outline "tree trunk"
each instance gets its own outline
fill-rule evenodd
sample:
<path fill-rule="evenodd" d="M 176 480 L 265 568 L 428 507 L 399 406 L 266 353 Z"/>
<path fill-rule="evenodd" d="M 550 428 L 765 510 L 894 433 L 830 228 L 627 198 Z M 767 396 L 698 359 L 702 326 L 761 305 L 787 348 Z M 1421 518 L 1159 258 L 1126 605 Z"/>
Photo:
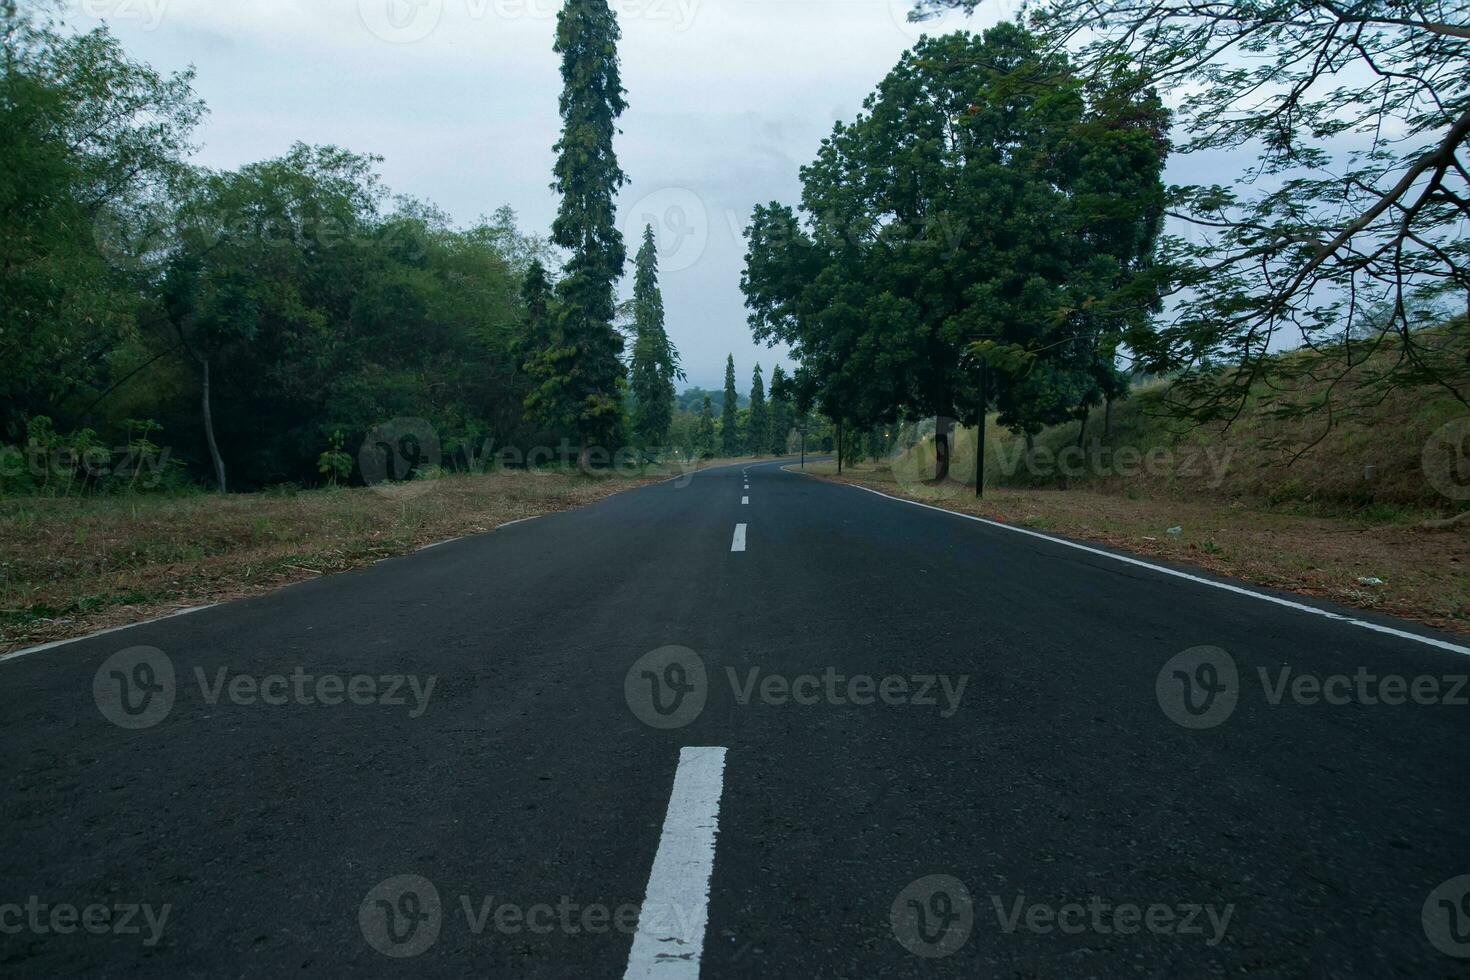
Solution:
<path fill-rule="evenodd" d="M 1090 415 L 1090 409 L 1084 407 L 1080 419 L 1079 433 L 1077 440 L 1077 448 L 1083 448 L 1086 430 Z"/>
<path fill-rule="evenodd" d="M 208 447 L 215 471 L 218 493 L 227 493 L 226 471 L 224 462 L 218 447 L 212 421 L 211 396 L 211 370 L 208 358 L 196 355 L 201 367 L 201 400 L 202 418 Z"/>
<path fill-rule="evenodd" d="M 1110 437 L 1111 415 L 1112 400 L 1110 396 L 1105 401 L 1104 436 L 1105 440 Z"/>
<path fill-rule="evenodd" d="M 843 454 L 843 424 L 839 421 L 836 427 L 836 432 L 837 440 L 836 444 L 837 452 L 837 470 L 839 476 L 842 472 Z"/>
<path fill-rule="evenodd" d="M 936 419 L 935 447 L 936 455 L 936 469 L 934 483 L 940 483 L 947 479 L 949 475 L 951 462 L 949 425 L 947 419 L 940 417 Z"/>
<path fill-rule="evenodd" d="M 583 435 L 578 456 L 577 466 L 580 473 L 584 475 L 590 475 L 590 443 L 587 437 Z"/>
<path fill-rule="evenodd" d="M 985 470 L 985 457 L 988 391 L 987 393 L 987 364 L 983 360 L 980 365 L 979 384 L 979 401 L 976 444 L 976 469 L 975 492 L 977 498 L 983 497 Z"/>

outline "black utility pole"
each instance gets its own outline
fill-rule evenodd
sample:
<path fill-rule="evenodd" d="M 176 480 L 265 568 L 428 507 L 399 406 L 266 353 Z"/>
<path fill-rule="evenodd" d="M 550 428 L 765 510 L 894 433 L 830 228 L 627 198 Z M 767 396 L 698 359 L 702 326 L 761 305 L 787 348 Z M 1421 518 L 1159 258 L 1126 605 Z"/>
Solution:
<path fill-rule="evenodd" d="M 978 424 L 977 435 L 976 486 L 976 499 L 983 498 L 984 464 L 986 437 L 987 399 L 987 364 L 982 358 L 980 366 Z"/>

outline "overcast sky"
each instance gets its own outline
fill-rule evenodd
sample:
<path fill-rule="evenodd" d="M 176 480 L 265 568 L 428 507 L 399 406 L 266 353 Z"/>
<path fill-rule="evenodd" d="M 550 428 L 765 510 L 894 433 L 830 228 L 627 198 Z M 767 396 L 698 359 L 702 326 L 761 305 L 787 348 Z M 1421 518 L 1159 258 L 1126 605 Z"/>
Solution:
<path fill-rule="evenodd" d="M 548 184 L 558 132 L 559 62 L 552 49 L 558 0 L 71 0 L 75 26 L 105 19 L 132 55 L 168 71 L 196 65 L 196 89 L 212 110 L 199 133 L 199 164 L 223 169 L 281 154 L 293 142 L 332 143 L 385 157 L 380 169 L 392 190 L 434 201 L 462 224 L 507 203 L 517 211 L 524 229 L 547 234 L 558 203 Z M 720 387 L 726 353 L 734 352 L 742 391 L 757 359 L 767 375 L 786 352 L 757 346 L 748 332 L 739 284 L 744 249 L 739 235 L 754 204 L 771 200 L 798 203 L 798 167 L 810 160 L 835 121 L 854 117 L 862 100 L 920 33 L 904 19 L 910 0 L 619 0 L 622 72 L 629 104 L 615 148 L 631 181 L 620 199 L 620 219 L 632 251 L 645 220 L 658 232 L 668 328 L 693 385 Z M 1013 0 L 992 1 L 970 24 L 989 25 L 1015 9 Z M 622 291 L 631 291 L 631 261 Z"/>

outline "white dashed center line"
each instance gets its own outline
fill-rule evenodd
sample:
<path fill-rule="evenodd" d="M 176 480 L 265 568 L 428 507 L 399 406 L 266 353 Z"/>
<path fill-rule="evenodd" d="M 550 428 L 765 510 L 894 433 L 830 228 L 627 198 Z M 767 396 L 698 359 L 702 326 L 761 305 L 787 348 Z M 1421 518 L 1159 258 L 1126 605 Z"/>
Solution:
<path fill-rule="evenodd" d="M 749 496 L 742 496 L 742 505 L 749 505 Z"/>
<path fill-rule="evenodd" d="M 695 980 L 699 977 L 722 792 L 726 749 L 722 747 L 683 747 L 680 756 L 669 804 L 623 980 Z"/>
<path fill-rule="evenodd" d="M 738 523 L 735 528 L 731 548 L 731 552 L 742 552 L 746 551 L 746 540 L 747 524 L 743 523 Z"/>

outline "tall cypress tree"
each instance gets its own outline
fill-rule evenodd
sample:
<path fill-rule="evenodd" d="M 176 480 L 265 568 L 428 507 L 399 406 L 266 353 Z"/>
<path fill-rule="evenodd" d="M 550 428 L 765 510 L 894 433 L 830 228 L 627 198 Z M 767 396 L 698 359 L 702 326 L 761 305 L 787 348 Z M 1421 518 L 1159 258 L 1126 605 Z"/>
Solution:
<path fill-rule="evenodd" d="M 615 309 L 614 283 L 622 276 L 627 253 L 615 219 L 615 195 L 628 178 L 620 168 L 612 146 L 616 118 L 626 109 L 617 55 L 620 27 L 606 0 L 566 0 L 559 13 L 554 51 L 562 56 L 563 89 L 559 104 L 563 125 L 552 187 L 563 196 L 552 230 L 552 241 L 571 252 L 557 289 L 561 339 L 571 356 L 536 361 L 541 389 L 551 382 L 565 390 L 573 410 L 571 422 L 581 443 L 579 466 L 586 470 L 590 445 L 615 439 L 621 419 L 622 339 L 612 325 Z M 547 378 L 547 371 L 559 371 L 559 377 Z"/>
<path fill-rule="evenodd" d="M 769 435 L 769 419 L 761 366 L 757 362 L 753 372 L 750 396 L 750 410 L 747 431 L 747 451 L 752 455 L 760 455 L 765 453 L 768 447 Z"/>
<path fill-rule="evenodd" d="M 739 454 L 741 449 L 737 415 L 738 401 L 733 354 L 727 356 L 727 364 L 725 374 L 723 411 L 721 423 L 721 448 L 724 456 L 733 457 Z"/>
<path fill-rule="evenodd" d="M 715 453 L 715 436 L 711 400 L 706 394 L 703 399 L 702 408 L 699 416 L 695 441 L 695 453 L 701 458 L 712 458 Z"/>
<path fill-rule="evenodd" d="M 523 278 L 520 291 L 524 322 L 517 353 L 520 366 L 530 378 L 531 387 L 524 401 L 526 417 L 552 428 L 560 428 L 573 424 L 577 405 L 570 389 L 570 366 L 575 352 L 562 341 L 559 319 L 555 311 L 551 286 L 544 266 L 534 259 Z"/>
<path fill-rule="evenodd" d="M 774 455 L 782 455 L 786 453 L 789 432 L 794 423 L 794 408 L 789 383 L 782 366 L 778 363 L 773 371 L 770 389 L 770 414 L 769 451 Z"/>
<path fill-rule="evenodd" d="M 634 320 L 636 335 L 631 370 L 634 405 L 633 429 L 640 445 L 645 448 L 663 446 L 667 440 L 673 412 L 674 377 L 683 377 L 678 365 L 678 355 L 665 332 L 663 300 L 659 289 L 656 246 L 651 226 L 646 226 L 642 245 L 636 257 L 634 301 Z"/>

